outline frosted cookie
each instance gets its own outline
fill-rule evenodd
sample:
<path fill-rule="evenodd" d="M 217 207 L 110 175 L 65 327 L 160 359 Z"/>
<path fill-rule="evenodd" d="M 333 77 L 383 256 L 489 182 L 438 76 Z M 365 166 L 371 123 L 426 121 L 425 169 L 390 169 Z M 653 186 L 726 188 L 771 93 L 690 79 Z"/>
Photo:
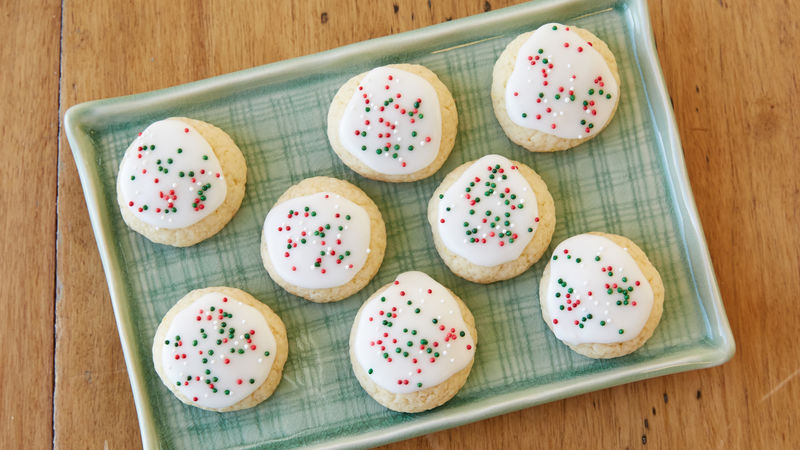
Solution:
<path fill-rule="evenodd" d="M 628 354 L 638 349 L 651 337 L 661 318 L 663 308 L 664 288 L 659 274 L 642 250 L 627 238 L 617 235 L 593 232 L 570 237 L 557 246 L 549 263 L 543 273 L 540 284 L 540 303 L 544 320 L 558 338 L 579 354 L 594 358 L 612 358 Z"/>
<path fill-rule="evenodd" d="M 465 383 L 473 365 L 477 335 L 473 316 L 464 303 L 452 292 L 422 272 L 413 271 L 399 274 L 395 281 L 382 287 L 363 304 L 356 316 L 350 336 L 350 358 L 354 373 L 364 390 L 380 404 L 395 411 L 406 412 L 420 412 L 437 407 L 452 398 Z"/>
<path fill-rule="evenodd" d="M 232 411 L 253 407 L 271 396 L 280 381 L 288 352 L 287 336 L 283 322 L 270 308 L 243 291 L 228 287 L 211 287 L 191 291 L 166 313 L 156 332 L 152 349 L 154 366 L 163 383 L 184 403 L 206 410 L 221 412 Z"/>
<path fill-rule="evenodd" d="M 407 64 L 396 64 L 376 68 L 352 78 L 340 88 L 333 100 L 328 113 L 328 136 L 333 149 L 346 165 L 363 176 L 377 180 L 392 182 L 408 182 L 425 178 L 436 172 L 448 157 L 454 145 L 458 120 L 455 103 L 448 89 L 433 72 L 423 66 Z"/>
<path fill-rule="evenodd" d="M 271 278 L 288 292 L 314 302 L 324 303 L 341 300 L 361 290 L 378 271 L 384 256 L 386 241 L 385 225 L 380 212 L 372 200 L 360 189 L 345 181 L 328 177 L 313 177 L 289 188 L 277 201 L 267 215 L 262 232 L 261 254 L 264 265 Z"/>
<path fill-rule="evenodd" d="M 587 30 L 550 22 L 534 31 L 522 34 L 509 43 L 495 64 L 491 92 L 495 114 L 506 134 L 513 142 L 535 152 L 544 152 L 568 149 L 594 137 L 606 127 L 616 112 L 620 90 L 620 79 L 615 58 L 605 43 Z"/>
<path fill-rule="evenodd" d="M 198 120 L 176 117 L 155 122 L 142 131 L 127 149 L 120 164 L 117 180 L 117 200 L 125 223 L 132 229 L 154 242 L 180 247 L 193 245 L 212 236 L 222 229 L 236 213 L 244 196 L 246 177 L 246 164 L 241 151 L 226 133 L 213 125 Z"/>
<path fill-rule="evenodd" d="M 435 246 L 446 265 L 458 276 L 477 283 L 489 283 L 514 277 L 525 271 L 540 258 L 549 245 L 555 226 L 555 211 L 553 199 L 541 177 L 528 166 L 498 155 L 488 155 L 480 159 L 463 164 L 447 175 L 430 200 L 428 206 L 428 218 L 433 234 Z"/>

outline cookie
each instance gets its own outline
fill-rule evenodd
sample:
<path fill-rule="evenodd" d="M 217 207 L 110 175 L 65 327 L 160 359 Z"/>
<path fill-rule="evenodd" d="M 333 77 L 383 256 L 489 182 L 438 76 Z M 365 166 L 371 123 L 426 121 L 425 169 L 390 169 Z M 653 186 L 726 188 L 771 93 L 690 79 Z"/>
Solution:
<path fill-rule="evenodd" d="M 458 119 L 455 103 L 448 89 L 433 72 L 423 66 L 407 64 L 395 64 L 376 68 L 352 78 L 340 88 L 333 100 L 328 113 L 328 135 L 332 148 L 345 164 L 366 178 L 390 182 L 408 182 L 426 178 L 438 170 L 450 154 L 455 141 Z"/>
<path fill-rule="evenodd" d="M 178 399 L 189 405 L 210 411 L 225 412 L 250 408 L 269 398 L 279 384 L 288 352 L 286 329 L 280 318 L 268 307 L 244 291 L 228 287 L 210 287 L 191 291 L 167 312 L 156 331 L 152 350 L 155 369 L 162 381 Z"/>
<path fill-rule="evenodd" d="M 428 203 L 428 220 L 432 230 L 436 249 L 445 263 L 456 275 L 473 282 L 486 283 L 513 278 L 526 270 L 540 258 L 549 245 L 555 226 L 555 209 L 553 200 L 545 183 L 537 173 L 527 166 L 498 155 L 488 155 L 478 160 L 465 163 L 446 176 Z"/>
<path fill-rule="evenodd" d="M 364 390 L 380 404 L 392 410 L 402 412 L 421 412 L 441 405 L 453 397 L 465 383 L 473 365 L 477 338 L 474 319 L 466 305 L 451 291 L 422 272 L 413 271 L 400 274 L 393 282 L 382 287 L 363 304 L 354 321 L 350 336 L 350 358 L 354 373 Z"/>
<path fill-rule="evenodd" d="M 385 225 L 380 212 L 372 200 L 360 189 L 345 181 L 328 177 L 313 177 L 305 180 L 289 188 L 277 201 L 267 215 L 262 232 L 261 254 L 264 265 L 271 278 L 288 292 L 314 302 L 323 303 L 341 300 L 350 296 L 362 289 L 378 271 L 384 257 L 386 242 Z"/>
<path fill-rule="evenodd" d="M 628 239 L 617 235 L 593 232 L 570 237 L 557 246 L 541 278 L 539 295 L 543 318 L 557 338 L 579 354 L 593 358 L 613 358 L 628 354 L 638 349 L 651 337 L 661 318 L 663 309 L 664 287 L 658 272 L 641 249 Z"/>
<path fill-rule="evenodd" d="M 126 151 L 120 164 L 117 180 L 117 199 L 123 219 L 129 227 L 154 242 L 179 247 L 191 246 L 214 235 L 228 223 L 238 210 L 244 196 L 246 179 L 246 163 L 240 150 L 226 133 L 213 125 L 201 121 L 180 117 L 174 117 L 153 123 L 140 133 Z"/>
<path fill-rule="evenodd" d="M 617 109 L 620 93 L 620 78 L 614 56 L 605 43 L 587 30 L 550 22 L 534 31 L 522 34 L 509 43 L 494 66 L 491 94 L 496 117 L 509 139 L 533 152 L 547 152 L 569 149 L 597 135 L 609 124 Z"/>

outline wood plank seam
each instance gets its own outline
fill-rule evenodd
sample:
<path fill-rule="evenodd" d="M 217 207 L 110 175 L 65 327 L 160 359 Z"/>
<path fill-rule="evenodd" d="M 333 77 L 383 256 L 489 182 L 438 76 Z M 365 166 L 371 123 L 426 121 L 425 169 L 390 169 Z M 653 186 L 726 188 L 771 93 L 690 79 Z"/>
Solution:
<path fill-rule="evenodd" d="M 57 312 L 61 293 L 58 267 L 60 263 L 58 250 L 59 230 L 59 216 L 58 212 L 59 196 L 59 180 L 61 173 L 58 168 L 61 157 L 62 147 L 63 119 L 63 110 L 62 85 L 64 65 L 64 28 L 65 0 L 61 0 L 59 13 L 59 48 L 57 98 L 57 119 L 56 164 L 56 182 L 54 187 L 55 193 L 56 210 L 55 219 L 54 254 L 55 270 L 53 274 L 53 315 L 52 319 L 53 327 L 53 352 L 51 388 L 51 397 L 52 407 L 50 420 L 51 436 L 51 444 L 55 449 L 56 435 L 55 419 L 56 413 L 56 386 L 57 380 L 56 355 L 58 342 L 57 337 Z"/>

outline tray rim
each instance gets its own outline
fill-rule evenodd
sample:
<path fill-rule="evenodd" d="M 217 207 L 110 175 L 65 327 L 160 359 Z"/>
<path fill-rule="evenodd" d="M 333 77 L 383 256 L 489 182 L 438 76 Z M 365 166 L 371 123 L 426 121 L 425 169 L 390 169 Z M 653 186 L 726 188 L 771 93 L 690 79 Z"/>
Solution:
<path fill-rule="evenodd" d="M 656 376 L 720 365 L 731 359 L 735 352 L 736 344 L 727 318 L 688 176 L 674 113 L 658 58 L 646 0 L 539 0 L 396 34 L 351 44 L 322 52 L 293 58 L 172 87 L 130 95 L 80 103 L 69 108 L 64 115 L 64 127 L 76 164 L 107 283 L 134 399 L 144 448 L 160 448 L 151 404 L 147 401 L 143 368 L 139 363 L 139 350 L 133 343 L 133 327 L 125 306 L 130 300 L 125 290 L 117 250 L 111 239 L 111 212 L 102 207 L 98 168 L 92 161 L 96 150 L 86 129 L 111 112 L 118 117 L 145 108 L 152 108 L 182 99 L 236 90 L 258 81 L 289 76 L 301 70 L 309 60 L 319 64 L 360 54 L 370 54 L 388 44 L 411 47 L 418 43 L 469 33 L 472 28 L 484 27 L 489 23 L 504 23 L 518 16 L 534 14 L 558 7 L 589 7 L 595 12 L 614 7 L 622 8 L 632 26 L 633 50 L 648 102 L 664 164 L 668 171 L 667 183 L 674 194 L 681 233 L 688 246 L 688 260 L 700 301 L 708 319 L 711 337 L 695 348 L 664 357 L 654 357 L 646 371 L 639 367 L 616 368 L 592 375 L 591 381 L 586 374 L 569 380 L 481 399 L 418 422 L 399 424 L 357 435 L 344 436 L 313 445 L 326 448 L 363 447 L 401 440 L 530 407 L 539 404 Z"/>

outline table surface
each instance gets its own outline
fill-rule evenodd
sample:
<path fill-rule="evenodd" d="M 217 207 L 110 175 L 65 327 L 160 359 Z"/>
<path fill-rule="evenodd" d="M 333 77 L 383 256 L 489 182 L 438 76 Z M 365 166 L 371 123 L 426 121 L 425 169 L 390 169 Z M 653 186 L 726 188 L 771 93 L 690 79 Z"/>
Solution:
<path fill-rule="evenodd" d="M 0 309 L 5 317 L 0 334 L 0 405 L 0 445 L 26 444 L 29 448 L 60 447 L 124 448 L 141 446 L 135 411 L 107 289 L 72 155 L 63 132 L 63 114 L 69 106 L 89 100 L 149 91 L 479 13 L 520 2 L 513 0 L 406 0 L 363 2 L 357 0 L 276 2 L 141 1 L 133 8 L 99 0 L 3 0 L 0 17 L 0 99 L 0 135 L 6 141 L 0 150 L 0 274 Z M 800 2 L 651 0 L 649 6 L 659 55 L 681 133 L 687 167 L 727 312 L 737 343 L 737 354 L 724 366 L 638 382 L 543 405 L 391 445 L 396 448 L 511 446 L 576 447 L 590 440 L 592 447 L 688 446 L 746 448 L 787 448 L 800 446 L 800 355 L 794 344 L 800 311 L 791 307 L 800 287 L 800 157 L 793 146 L 800 141 L 798 79 Z"/>

